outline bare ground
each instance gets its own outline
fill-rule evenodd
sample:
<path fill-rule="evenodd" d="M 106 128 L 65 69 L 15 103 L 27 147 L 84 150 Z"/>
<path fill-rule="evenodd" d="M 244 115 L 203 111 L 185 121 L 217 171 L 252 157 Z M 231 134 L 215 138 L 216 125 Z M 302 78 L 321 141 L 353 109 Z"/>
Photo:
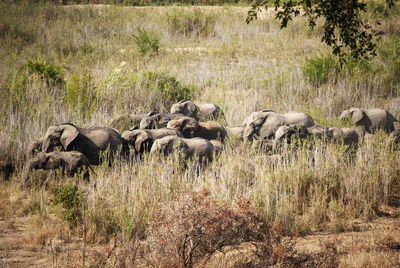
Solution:
<path fill-rule="evenodd" d="M 382 215 L 371 222 L 353 221 L 354 229 L 359 230 L 352 232 L 315 234 L 297 238 L 283 238 L 294 243 L 293 251 L 284 253 L 286 257 L 304 259 L 305 264 L 311 256 L 320 256 L 329 248 L 333 249 L 337 255 L 339 267 L 371 267 L 372 263 L 376 267 L 400 267 L 400 208 L 395 207 L 381 206 Z M 6 267 L 71 267 L 83 264 L 83 246 L 82 239 L 78 237 L 60 239 L 57 235 L 57 225 L 44 226 L 43 230 L 33 229 L 31 222 L 35 219 L 31 216 L 19 216 L 8 220 L 0 220 L 0 253 L 1 263 Z M 85 246 L 85 264 L 95 266 L 120 266 L 126 262 L 127 254 L 126 247 L 117 242 L 113 241 L 106 243 Z M 250 243 L 243 243 L 237 247 L 227 246 L 221 251 L 216 253 L 205 261 L 201 266 L 212 267 L 220 266 L 231 267 L 241 264 L 258 263 L 257 246 Z M 326 265 L 317 261 L 310 265 L 302 265 L 308 267 L 315 265 L 323 267 Z M 52 237 L 39 233 L 48 230 Z"/>

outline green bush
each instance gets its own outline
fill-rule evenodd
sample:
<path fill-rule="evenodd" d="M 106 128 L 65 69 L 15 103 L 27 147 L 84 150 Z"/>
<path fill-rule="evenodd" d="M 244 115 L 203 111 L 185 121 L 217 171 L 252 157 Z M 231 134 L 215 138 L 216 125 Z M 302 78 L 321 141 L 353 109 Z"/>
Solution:
<path fill-rule="evenodd" d="M 93 106 L 95 103 L 96 97 L 95 93 L 93 89 L 93 84 L 91 76 L 89 73 L 84 72 L 84 73 L 80 75 L 76 74 L 72 74 L 66 85 L 63 97 L 63 101 L 70 105 L 76 110 L 80 112 L 85 112 L 91 113 Z"/>
<path fill-rule="evenodd" d="M 63 186 L 57 186 L 51 189 L 54 196 L 50 201 L 51 204 L 58 207 L 59 209 L 58 213 L 61 218 L 69 223 L 71 227 L 77 226 L 77 224 L 81 222 L 83 217 L 82 210 L 83 195 L 82 191 L 77 188 L 79 187 L 68 184 Z"/>
<path fill-rule="evenodd" d="M 30 60 L 25 64 L 23 65 L 22 69 L 28 71 L 29 75 L 37 75 L 43 79 L 47 84 L 49 86 L 56 86 L 60 88 L 61 88 L 65 85 L 64 74 L 64 67 L 60 65 L 56 65 L 45 63 L 47 62 L 35 61 Z"/>
<path fill-rule="evenodd" d="M 399 90 L 400 80 L 400 38 L 396 36 L 392 36 L 388 41 L 384 42 L 379 46 L 378 51 L 378 55 L 381 61 L 378 65 L 382 70 L 382 94 L 387 96 L 389 95 L 396 96 L 400 94 Z"/>
<path fill-rule="evenodd" d="M 194 9 L 194 12 L 182 11 L 178 11 L 174 10 L 173 12 L 167 14 L 166 17 L 169 27 L 169 31 L 173 34 L 177 34 L 184 35 L 188 37 L 193 36 L 197 38 L 202 37 L 207 37 L 214 34 L 214 29 L 216 22 L 216 18 L 215 14 L 208 14 L 204 13 L 199 9 Z"/>
<path fill-rule="evenodd" d="M 144 92 L 154 96 L 153 101 L 160 101 L 161 107 L 170 110 L 171 105 L 181 100 L 189 99 L 193 99 L 196 88 L 192 86 L 185 86 L 181 85 L 179 81 L 173 76 L 160 72 L 149 71 L 143 73 L 139 81 L 139 85 Z"/>
<path fill-rule="evenodd" d="M 302 72 L 304 77 L 310 81 L 313 85 L 317 86 L 327 82 L 331 74 L 334 74 L 337 69 L 337 63 L 332 55 L 329 54 L 327 55 L 312 56 L 306 59 L 302 67 Z"/>
<path fill-rule="evenodd" d="M 137 27 L 138 34 L 134 35 L 133 34 L 134 41 L 138 48 L 138 50 L 141 54 L 145 55 L 146 54 L 153 54 L 158 52 L 159 50 L 159 44 L 160 38 L 157 34 L 152 31 L 150 31 Z"/>

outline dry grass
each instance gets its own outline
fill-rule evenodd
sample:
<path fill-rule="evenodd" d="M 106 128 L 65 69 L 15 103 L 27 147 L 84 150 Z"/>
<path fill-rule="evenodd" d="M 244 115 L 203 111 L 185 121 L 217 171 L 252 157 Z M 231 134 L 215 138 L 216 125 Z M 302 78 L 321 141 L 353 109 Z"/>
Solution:
<path fill-rule="evenodd" d="M 102 265 L 133 265 L 141 243 L 150 237 L 157 237 L 156 227 L 170 229 L 179 234 L 188 228 L 173 223 L 174 216 L 183 224 L 185 217 L 178 217 L 180 206 L 172 207 L 182 194 L 188 191 L 196 195 L 205 188 L 213 206 L 230 215 L 237 213 L 236 200 L 246 199 L 250 204 L 240 216 L 253 213 L 268 225 L 276 224 L 280 227 L 280 235 L 304 235 L 320 231 L 336 233 L 361 229 L 355 220 L 367 225 L 379 215 L 379 205 L 395 205 L 399 195 L 400 155 L 387 149 L 385 134 L 378 134 L 353 154 L 346 153 L 345 147 L 317 142 L 311 149 L 306 144 L 293 154 L 290 148 L 279 157 L 272 157 L 244 142 L 229 140 L 225 151 L 199 173 L 194 171 L 191 161 L 184 170 L 178 158 L 158 159 L 145 155 L 139 163 L 115 163 L 111 168 L 106 165 L 95 167 L 94 188 L 76 178 L 70 179 L 53 173 L 47 188 L 40 183 L 50 175 L 45 172 L 36 172 L 32 175 L 33 187 L 27 190 L 21 180 L 28 144 L 43 134 L 49 125 L 70 122 L 80 126 L 105 125 L 120 114 L 148 112 L 152 108 L 160 108 L 160 92 L 151 90 L 142 83 L 149 71 L 166 74 L 193 91 L 196 102 L 214 102 L 223 108 L 229 126 L 239 125 L 252 111 L 268 108 L 281 112 L 293 110 L 308 112 L 320 125 L 343 126 L 337 117 L 343 109 L 354 106 L 387 108 L 396 118 L 400 118 L 399 82 L 395 80 L 396 65 L 384 57 L 384 52 L 396 60 L 396 39 L 390 34 L 397 32 L 398 13 L 385 17 L 381 24 L 386 34 L 380 47 L 382 51 L 366 70 L 362 65 L 330 73 L 325 83 L 312 85 L 302 71 L 307 57 L 325 54 L 330 50 L 319 42 L 321 31 L 309 32 L 303 19 L 297 19 L 286 29 L 281 31 L 277 22 L 268 14 L 248 26 L 244 22 L 247 8 L 237 7 L 198 8 L 182 7 L 143 8 L 107 6 L 61 7 L 25 3 L 0 3 L 0 88 L 0 108 L 4 111 L 0 116 L 0 160 L 11 159 L 17 168 L 10 182 L 0 182 L 0 217 L 11 232 L 18 230 L 18 218 L 31 214 L 36 215 L 25 240 L 32 242 L 30 250 L 46 250 L 59 262 L 71 264 L 83 263 L 81 248 L 83 233 L 87 244 L 87 263 Z M 82 201 L 76 209 L 83 215 L 77 225 L 71 228 L 54 216 L 63 216 L 64 210 L 55 208 L 50 201 L 53 197 L 52 186 L 77 185 L 82 192 Z M 398 259 L 388 245 L 370 255 L 366 253 L 370 249 L 351 246 L 341 260 L 344 267 L 359 264 L 389 266 Z M 139 53 L 133 38 L 139 26 L 160 36 L 160 52 L 144 55 Z M 263 241 L 239 240 L 214 245 L 228 256 L 234 256 L 235 247 L 248 253 L 248 263 L 260 262 L 253 253 Z M 295 265 L 289 260 L 304 260 L 299 250 L 282 245 L 273 249 L 276 264 Z M 26 65 L 28 60 L 56 69 L 60 66 L 64 82 L 57 83 L 43 74 L 30 73 Z M 189 33 L 180 31 L 182 26 L 166 18 L 191 16 L 201 21 Z M 204 252 L 195 256 L 196 262 L 205 264 L 204 253 L 210 263 L 229 261 L 213 253 L 214 247 L 204 246 Z M 321 259 L 330 262 L 340 248 L 332 248 L 328 242 L 311 260 Z M 382 239 L 394 245 L 388 236 L 364 240 L 367 247 L 379 244 Z M 156 217 L 160 209 L 169 207 L 171 215 L 168 222 Z M 172 254 L 161 255 L 180 264 L 186 263 Z M 217 212 L 215 216 L 221 229 L 225 223 Z M 165 249 L 176 246 L 173 241 L 165 240 Z M 207 206 L 195 208 L 206 214 Z M 9 242 L 6 251 L 11 250 L 14 242 Z M 108 245 L 96 249 L 96 244 Z"/>

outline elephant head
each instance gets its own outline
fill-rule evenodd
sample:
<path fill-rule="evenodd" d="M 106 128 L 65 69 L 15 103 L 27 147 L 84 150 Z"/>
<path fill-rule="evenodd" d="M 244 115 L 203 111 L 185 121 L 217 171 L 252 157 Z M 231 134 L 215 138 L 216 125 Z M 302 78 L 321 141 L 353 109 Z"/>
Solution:
<path fill-rule="evenodd" d="M 71 124 L 62 124 L 58 126 L 50 126 L 47 131 L 42 145 L 42 151 L 45 152 L 51 152 L 55 146 L 62 146 L 64 150 L 68 150 L 68 146 L 76 139 L 79 134 L 79 131 L 76 126 L 75 126 Z"/>
<path fill-rule="evenodd" d="M 144 153 L 142 152 L 147 151 L 151 148 L 153 141 L 148 132 L 144 130 L 129 130 L 131 131 L 127 131 L 123 132 L 122 137 L 127 143 L 133 145 L 136 152 L 139 153 Z"/>
<path fill-rule="evenodd" d="M 196 104 L 191 101 L 182 100 L 177 103 L 173 104 L 171 108 L 171 113 L 180 113 L 193 118 L 197 118 L 198 110 L 198 108 Z"/>
<path fill-rule="evenodd" d="M 245 127 L 243 133 L 243 137 L 248 140 L 252 140 L 254 135 L 257 134 L 264 123 L 270 115 L 274 114 L 276 113 L 270 110 L 262 110 L 264 111 L 257 112 L 253 112 L 250 116 L 250 117 L 245 119 Z"/>
<path fill-rule="evenodd" d="M 176 136 L 167 136 L 160 139 L 155 140 L 151 149 L 150 154 L 155 154 L 160 153 L 166 156 L 173 152 L 175 149 L 180 150 L 182 151 L 184 155 L 187 155 L 189 150 L 187 144 L 180 138 Z"/>
<path fill-rule="evenodd" d="M 352 123 L 358 125 L 365 116 L 365 111 L 361 110 L 363 109 L 353 107 L 353 108 L 348 109 L 343 111 L 341 115 L 340 114 L 340 119 L 345 119 L 349 118 L 350 115 Z"/>
<path fill-rule="evenodd" d="M 160 114 L 155 113 L 157 112 L 152 111 L 145 115 L 140 122 L 139 127 L 141 129 L 152 129 L 156 128 L 157 121 L 159 120 L 159 116 Z"/>
<path fill-rule="evenodd" d="M 193 137 L 194 133 L 197 131 L 199 126 L 197 120 L 191 117 L 182 117 L 182 118 L 174 120 L 169 121 L 167 125 L 167 128 L 176 129 L 174 130 L 180 131 L 183 135 L 185 137 Z"/>
<path fill-rule="evenodd" d="M 50 170 L 51 169 L 55 169 L 62 165 L 62 159 L 53 154 L 47 153 L 41 152 L 43 153 L 40 153 L 31 161 L 29 166 L 29 170 L 40 169 Z"/>

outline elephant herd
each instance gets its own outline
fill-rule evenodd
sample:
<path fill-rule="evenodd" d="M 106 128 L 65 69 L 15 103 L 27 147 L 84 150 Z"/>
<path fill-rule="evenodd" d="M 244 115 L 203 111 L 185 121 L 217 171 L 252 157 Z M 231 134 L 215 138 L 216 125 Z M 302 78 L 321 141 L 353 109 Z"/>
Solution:
<path fill-rule="evenodd" d="M 65 175 L 73 176 L 81 167 L 85 167 L 87 178 L 92 165 L 98 165 L 106 160 L 111 165 L 113 159 L 117 157 L 131 161 L 138 161 L 144 153 L 148 153 L 152 155 L 159 154 L 167 156 L 175 151 L 182 153 L 185 159 L 195 158 L 198 164 L 210 162 L 216 154 L 224 150 L 226 140 L 235 137 L 243 141 L 248 141 L 274 153 L 279 154 L 283 144 L 290 143 L 293 137 L 302 138 L 319 139 L 344 144 L 354 150 L 367 133 L 373 134 L 382 129 L 398 142 L 400 138 L 400 131 L 394 129 L 394 122 L 398 122 L 388 111 L 381 109 L 370 109 L 352 108 L 343 112 L 339 118 L 343 119 L 350 118 L 355 127 L 337 128 L 316 125 L 311 116 L 301 112 L 277 113 L 271 110 L 264 110 L 253 112 L 243 121 L 242 125 L 234 127 L 224 126 L 219 122 L 225 122 L 224 114 L 218 105 L 212 104 L 196 104 L 191 101 L 180 101 L 172 106 L 170 113 L 161 113 L 151 112 L 147 114 L 130 116 L 134 126 L 121 133 L 112 127 L 97 127 L 81 128 L 69 123 L 49 127 L 44 136 L 31 143 L 29 150 L 31 159 L 27 167 L 27 174 L 25 178 L 27 180 L 31 171 L 35 169 L 41 169 L 48 170 L 61 168 Z"/>

